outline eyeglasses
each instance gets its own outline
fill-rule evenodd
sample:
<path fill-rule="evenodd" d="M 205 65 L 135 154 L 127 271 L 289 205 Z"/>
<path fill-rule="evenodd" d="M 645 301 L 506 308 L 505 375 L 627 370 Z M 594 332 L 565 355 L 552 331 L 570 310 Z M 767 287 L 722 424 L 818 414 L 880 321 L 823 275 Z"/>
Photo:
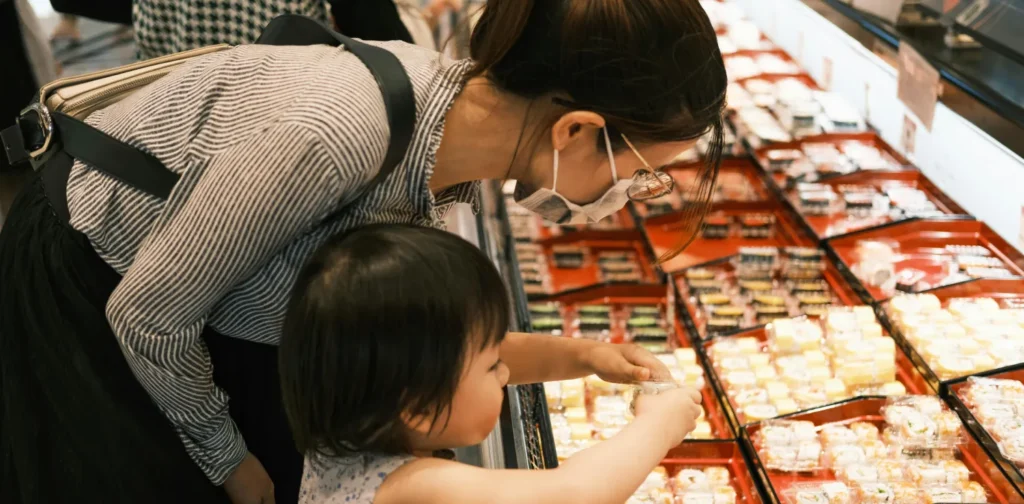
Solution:
<path fill-rule="evenodd" d="M 650 165 L 628 138 L 624 134 L 619 133 L 626 144 L 643 164 L 645 168 L 638 170 L 633 177 L 633 182 L 627 191 L 628 198 L 636 203 L 662 197 L 671 193 L 674 186 L 674 179 L 668 174 L 662 171 L 654 169 Z"/>

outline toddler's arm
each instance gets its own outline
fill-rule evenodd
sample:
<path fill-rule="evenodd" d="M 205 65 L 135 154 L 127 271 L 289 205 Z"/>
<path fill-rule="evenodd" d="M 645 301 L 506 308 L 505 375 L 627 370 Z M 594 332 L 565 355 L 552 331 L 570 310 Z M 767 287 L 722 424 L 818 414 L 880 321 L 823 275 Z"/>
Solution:
<path fill-rule="evenodd" d="M 671 376 L 664 364 L 649 352 L 633 345 L 615 345 L 586 340 L 519 333 L 508 333 L 500 348 L 501 358 L 510 370 L 509 384 L 537 383 L 578 378 L 597 373 L 607 381 L 624 383 L 654 379 L 661 380 L 667 379 Z"/>
<path fill-rule="evenodd" d="M 544 471 L 504 470 L 488 470 L 442 460 L 424 459 L 410 463 L 392 474 L 380 489 L 374 504 L 437 503 L 486 504 L 622 504 L 631 496 L 672 447 L 682 442 L 686 434 L 692 431 L 699 413 L 700 393 L 693 388 L 670 390 L 657 396 L 641 397 L 638 402 L 636 420 L 617 435 L 573 456 L 556 469 Z"/>

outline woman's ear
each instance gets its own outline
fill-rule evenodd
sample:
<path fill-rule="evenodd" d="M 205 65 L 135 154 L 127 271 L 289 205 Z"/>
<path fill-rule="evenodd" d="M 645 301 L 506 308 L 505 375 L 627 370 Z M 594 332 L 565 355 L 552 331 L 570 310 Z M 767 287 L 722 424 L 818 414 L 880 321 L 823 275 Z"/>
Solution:
<path fill-rule="evenodd" d="M 587 111 L 572 111 L 562 115 L 552 126 L 552 145 L 556 150 L 563 151 L 576 142 L 583 140 L 590 143 L 587 145 L 596 145 L 594 139 L 599 130 L 605 126 L 605 119 L 598 114 Z"/>

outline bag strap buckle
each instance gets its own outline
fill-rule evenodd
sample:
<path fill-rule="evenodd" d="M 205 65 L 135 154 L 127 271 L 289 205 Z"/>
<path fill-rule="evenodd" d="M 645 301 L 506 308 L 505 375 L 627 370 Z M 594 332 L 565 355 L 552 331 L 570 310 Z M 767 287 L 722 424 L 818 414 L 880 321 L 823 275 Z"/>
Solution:
<path fill-rule="evenodd" d="M 54 130 L 54 123 L 49 110 L 42 103 L 32 103 L 20 112 L 14 124 L 0 132 L 0 136 L 11 166 L 25 161 L 38 159 L 46 153 L 51 146 Z"/>

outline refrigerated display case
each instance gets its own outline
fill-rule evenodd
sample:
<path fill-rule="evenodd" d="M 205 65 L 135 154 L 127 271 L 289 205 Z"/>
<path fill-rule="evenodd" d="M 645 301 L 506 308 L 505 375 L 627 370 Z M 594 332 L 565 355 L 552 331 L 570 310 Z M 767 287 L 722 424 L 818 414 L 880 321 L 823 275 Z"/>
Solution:
<path fill-rule="evenodd" d="M 1024 271 L 1024 254 L 1015 248 L 1002 215 L 994 227 L 976 216 L 995 216 L 991 202 L 984 204 L 936 168 L 937 158 L 963 159 L 939 152 L 954 125 L 998 115 L 1002 122 L 981 124 L 964 141 L 997 167 L 970 167 L 989 183 L 994 173 L 1014 173 L 1024 181 L 1024 166 L 1016 146 L 998 144 L 1015 115 L 991 109 L 939 121 L 914 153 L 894 138 L 891 117 L 872 108 L 877 90 L 863 103 L 819 67 L 807 68 L 807 58 L 779 28 L 798 23 L 781 17 L 760 28 L 770 17 L 799 13 L 801 30 L 833 21 L 848 38 L 852 12 L 832 0 L 738 0 L 734 2 L 703 2 L 713 13 L 730 77 L 728 123 L 736 141 L 724 159 L 710 211 L 693 243 L 678 256 L 660 264 L 658 257 L 688 237 L 679 219 L 688 203 L 686 191 L 701 168 L 703 151 L 699 148 L 663 169 L 675 179 L 677 191 L 664 198 L 630 206 L 604 223 L 566 228 L 543 223 L 516 206 L 498 183 L 485 186 L 482 239 L 508 282 L 515 304 L 515 329 L 641 345 L 682 366 L 680 380 L 701 370 L 708 439 L 691 439 L 669 454 L 651 481 L 665 481 L 667 491 L 679 490 L 672 480 L 683 469 L 726 465 L 739 502 L 795 502 L 795 491 L 816 492 L 824 480 L 842 483 L 851 497 L 869 491 L 906 491 L 917 502 L 943 502 L 954 494 L 928 493 L 920 483 L 897 488 L 863 485 L 843 469 L 818 465 L 797 473 L 770 469 L 756 440 L 763 427 L 780 418 L 819 423 L 866 421 L 877 427 L 884 424 L 885 395 L 940 401 L 963 432 L 946 463 L 955 475 L 966 474 L 957 489 L 959 498 L 976 497 L 980 488 L 988 502 L 1024 503 L 1024 476 L 958 394 L 976 375 L 1018 379 L 1023 360 L 1006 351 L 1001 359 L 951 375 L 939 370 L 921 336 L 908 334 L 906 320 L 893 316 L 892 304 L 922 293 L 936 296 L 940 321 L 953 315 L 965 298 L 993 300 L 1005 314 L 986 314 L 982 326 L 990 329 L 998 318 L 1000 347 L 1024 335 Z M 619 399 L 595 399 L 621 393 L 622 389 L 586 380 L 565 386 L 510 386 L 501 428 L 506 466 L 533 469 L 553 468 L 567 455 L 614 432 L 623 419 L 610 420 L 601 407 L 622 408 Z M 809 325 L 820 328 L 812 347 L 779 351 L 775 334 Z M 739 360 L 714 350 L 749 345 L 751 376 L 727 376 Z M 843 312 L 872 322 L 855 331 L 838 329 Z M 963 87 L 943 100 L 970 94 L 978 106 L 991 106 L 975 88 Z M 638 330 L 637 306 L 655 318 L 650 331 Z M 621 263 L 636 276 L 612 277 L 602 266 Z M 873 375 L 864 355 L 880 360 Z M 956 86 L 950 70 L 943 67 L 943 77 Z M 876 244 L 888 245 L 892 253 L 882 254 Z M 962 103 L 950 103 L 948 109 L 963 111 Z M 878 85 L 895 95 L 888 81 Z M 948 349 L 962 350 L 945 338 Z"/>

